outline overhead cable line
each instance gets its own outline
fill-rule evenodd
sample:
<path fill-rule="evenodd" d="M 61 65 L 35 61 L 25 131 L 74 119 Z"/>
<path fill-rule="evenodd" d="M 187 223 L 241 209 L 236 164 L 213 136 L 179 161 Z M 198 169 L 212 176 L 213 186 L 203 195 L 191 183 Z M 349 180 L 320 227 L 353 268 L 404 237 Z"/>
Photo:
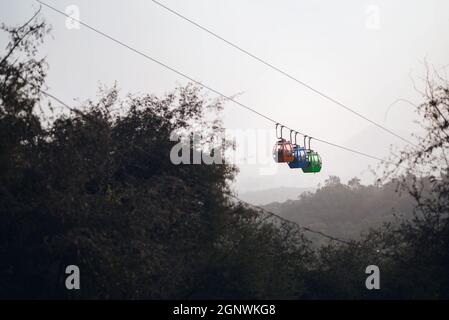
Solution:
<path fill-rule="evenodd" d="M 66 17 L 75 21 L 98 34 L 106 38 L 155 63 L 175 73 L 204 88 L 205 88 L 227 100 L 232 102 L 241 107 L 275 124 L 281 124 L 281 123 L 268 116 L 267 116 L 252 108 L 213 88 L 199 81 L 156 59 L 115 38 L 80 20 L 72 17 L 65 13 L 39 0 L 35 1 Z M 290 130 L 318 141 L 341 149 L 347 151 L 375 160 L 387 163 L 394 164 L 393 162 L 353 149 L 347 147 L 308 135 L 284 125 L 283 127 Z"/>
<path fill-rule="evenodd" d="M 302 226 L 294 221 L 287 219 L 260 206 L 254 205 L 242 200 L 234 195 L 230 194 L 229 196 L 234 199 L 243 204 L 254 209 L 261 211 L 286 223 L 294 225 L 301 230 L 315 234 L 328 239 L 334 241 L 350 245 L 353 244 L 348 240 L 344 240 L 327 234 L 320 231 L 314 230 L 307 227 Z M 44 90 L 37 88 L 42 94 L 54 100 L 59 103 L 66 108 L 73 112 L 77 112 L 78 110 L 71 107 L 61 99 L 50 93 Z M 79 112 L 83 115 L 85 113 Z"/>
<path fill-rule="evenodd" d="M 389 129 L 382 125 L 370 119 L 358 112 L 353 109 L 347 105 L 333 98 L 292 75 L 269 62 L 228 40 L 207 28 L 203 26 L 189 18 L 159 2 L 155 0 L 151 0 L 156 4 L 171 13 L 177 16 L 198 28 L 202 30 L 232 47 L 270 68 L 301 85 L 340 107 L 345 109 L 348 111 L 383 130 L 388 133 L 411 145 L 415 145 L 414 143 Z"/>

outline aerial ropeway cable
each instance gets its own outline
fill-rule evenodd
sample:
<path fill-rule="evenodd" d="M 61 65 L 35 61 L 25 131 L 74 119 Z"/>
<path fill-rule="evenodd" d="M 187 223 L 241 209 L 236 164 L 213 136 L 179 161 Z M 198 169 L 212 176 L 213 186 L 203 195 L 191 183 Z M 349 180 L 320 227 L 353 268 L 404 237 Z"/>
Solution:
<path fill-rule="evenodd" d="M 153 3 L 184 20 L 207 33 L 237 50 L 242 53 L 286 77 L 333 103 L 333 104 L 345 109 L 358 117 L 372 124 L 393 136 L 413 146 L 417 146 L 413 142 L 396 133 L 377 122 L 375 122 L 349 106 L 339 101 L 325 93 L 313 87 L 307 83 L 298 79 L 298 78 L 256 55 L 228 40 L 200 24 L 185 16 L 180 13 L 156 0 L 152 0 Z"/>
<path fill-rule="evenodd" d="M 275 124 L 280 125 L 277 121 L 270 117 L 236 100 L 232 97 L 225 94 L 199 81 L 158 60 L 111 36 L 88 24 L 80 20 L 70 16 L 66 13 L 40 0 L 35 0 L 40 4 L 62 15 L 79 23 L 92 31 L 141 56 L 191 81 L 204 88 L 205 88 L 242 108 L 243 108 Z M 276 144 L 276 150 L 282 157 L 275 157 L 275 162 L 295 162 L 295 151 L 291 142 L 286 140 L 281 138 Z M 309 148 L 304 147 L 306 154 L 306 162 L 308 166 L 301 169 L 305 172 L 319 172 L 321 169 L 321 159 L 318 153 L 310 149 L 310 139 L 313 138 L 309 136 Z M 353 149 L 319 138 L 314 137 L 315 140 L 332 146 L 337 148 L 379 161 L 395 165 L 393 162 Z M 282 127 L 290 130 L 302 135 L 305 135 L 284 125 Z M 301 156 L 296 158 L 300 160 Z M 299 148 L 297 152 L 301 152 Z M 278 150 L 282 151 L 280 154 Z"/>

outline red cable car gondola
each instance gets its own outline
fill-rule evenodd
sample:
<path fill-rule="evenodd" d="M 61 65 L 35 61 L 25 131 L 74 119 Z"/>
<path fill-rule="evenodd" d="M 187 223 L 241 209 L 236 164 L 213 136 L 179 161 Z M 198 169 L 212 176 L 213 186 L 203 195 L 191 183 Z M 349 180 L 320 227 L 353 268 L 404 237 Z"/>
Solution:
<path fill-rule="evenodd" d="M 291 162 L 295 160 L 294 153 L 294 148 L 291 142 L 286 140 L 282 138 L 282 131 L 284 127 L 285 126 L 281 126 L 280 131 L 280 136 L 278 136 L 278 128 L 279 124 L 276 124 L 276 136 L 278 140 L 273 149 L 273 157 L 276 162 Z"/>

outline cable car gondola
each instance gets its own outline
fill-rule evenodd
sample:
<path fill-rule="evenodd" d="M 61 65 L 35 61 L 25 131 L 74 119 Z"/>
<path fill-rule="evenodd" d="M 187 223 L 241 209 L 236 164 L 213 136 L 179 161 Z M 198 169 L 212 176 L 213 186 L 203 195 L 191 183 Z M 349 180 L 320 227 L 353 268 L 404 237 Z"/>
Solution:
<path fill-rule="evenodd" d="M 309 137 L 309 148 L 305 151 L 307 151 L 307 154 L 308 166 L 301 169 L 305 173 L 316 173 L 321 171 L 322 165 L 322 161 L 320 156 L 317 151 L 313 151 L 310 147 L 310 142 L 312 138 L 313 137 Z M 307 139 L 305 135 L 304 140 Z"/>
<path fill-rule="evenodd" d="M 295 142 L 293 145 L 294 149 L 293 153 L 295 158 L 294 161 L 288 163 L 289 167 L 293 169 L 298 168 L 305 168 L 309 166 L 309 163 L 307 157 L 307 151 L 305 148 L 305 141 L 304 143 L 304 147 L 301 147 L 301 146 L 297 144 L 297 138 L 298 132 L 295 132 Z M 291 131 L 290 136 L 291 138 L 291 135 L 292 131 Z"/>
<path fill-rule="evenodd" d="M 276 144 L 274 145 L 273 150 L 273 157 L 275 161 L 279 163 L 284 162 L 291 162 L 295 160 L 295 157 L 293 151 L 293 146 L 291 142 L 286 140 L 282 137 L 282 131 L 284 127 L 283 125 L 281 126 L 280 131 L 280 136 L 278 136 L 278 128 L 279 124 L 276 124 L 276 136 L 278 140 Z"/>

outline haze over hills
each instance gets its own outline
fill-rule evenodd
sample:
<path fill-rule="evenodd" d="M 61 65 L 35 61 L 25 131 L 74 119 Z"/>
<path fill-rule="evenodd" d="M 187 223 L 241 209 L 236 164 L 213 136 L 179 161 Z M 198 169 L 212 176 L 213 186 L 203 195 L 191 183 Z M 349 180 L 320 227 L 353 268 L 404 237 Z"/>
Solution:
<path fill-rule="evenodd" d="M 275 202 L 264 205 L 266 209 L 303 226 L 337 237 L 348 239 L 358 239 L 362 233 L 366 233 L 369 229 L 380 227 L 383 223 L 394 221 L 396 216 L 403 217 L 411 217 L 415 203 L 409 195 L 395 192 L 396 182 L 390 182 L 384 185 L 362 185 L 356 177 L 346 184 L 342 183 L 338 177 L 332 175 L 325 184 L 313 192 L 303 194 L 299 199 L 286 201 L 282 203 Z M 313 239 L 320 242 L 324 239 L 314 236 Z"/>
<path fill-rule="evenodd" d="M 297 200 L 303 192 L 310 192 L 314 190 L 314 188 L 305 188 L 283 187 L 277 187 L 279 188 L 274 188 L 255 191 L 244 192 L 239 195 L 240 199 L 252 204 L 257 205 L 264 205 L 269 204 L 275 202 L 285 202 L 288 200 Z"/>

